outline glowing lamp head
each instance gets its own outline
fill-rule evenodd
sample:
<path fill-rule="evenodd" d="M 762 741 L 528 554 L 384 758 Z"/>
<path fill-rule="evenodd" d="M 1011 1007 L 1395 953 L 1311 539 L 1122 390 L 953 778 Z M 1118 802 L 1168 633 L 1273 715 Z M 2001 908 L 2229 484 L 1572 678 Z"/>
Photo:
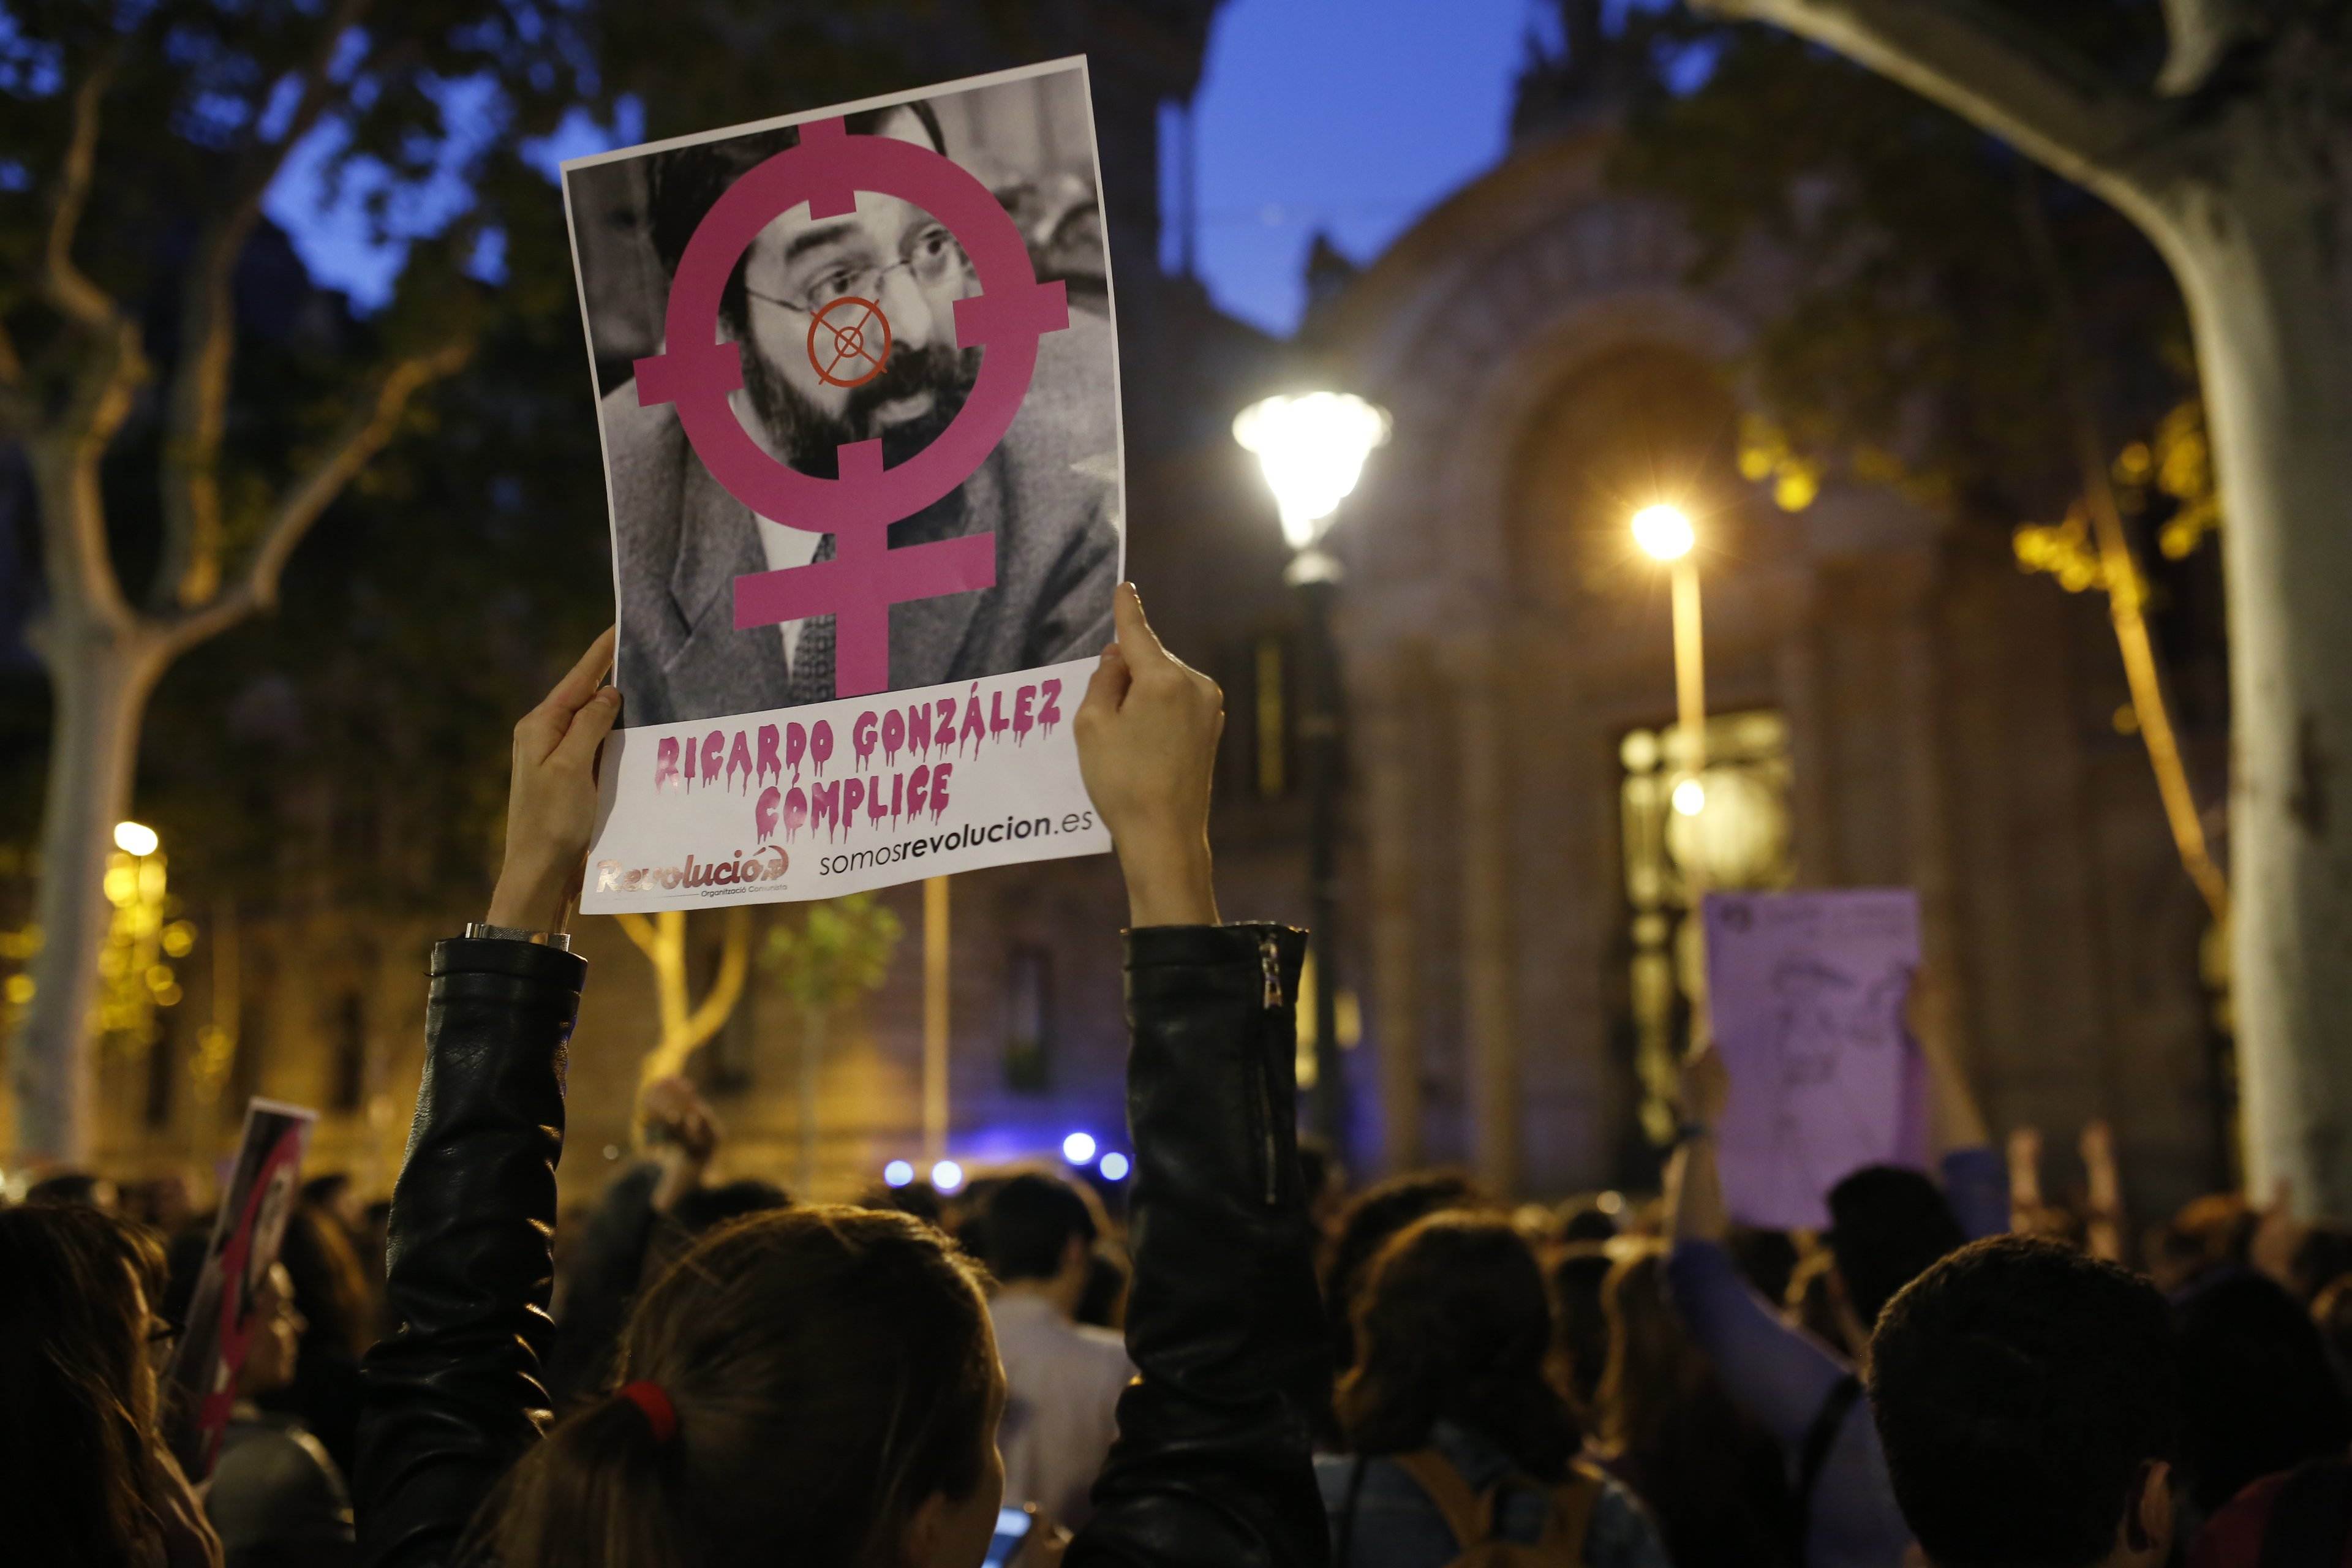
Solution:
<path fill-rule="evenodd" d="M 1671 795 L 1672 807 L 1679 816 L 1696 817 L 1705 810 L 1706 799 L 1705 785 L 1696 778 L 1685 778 L 1675 785 Z"/>
<path fill-rule="evenodd" d="M 1086 1131 L 1073 1131 L 1063 1141 L 1062 1149 L 1065 1159 L 1073 1165 L 1084 1166 L 1093 1163 L 1097 1151 L 1097 1141 Z"/>
<path fill-rule="evenodd" d="M 1130 1162 L 1126 1155 L 1114 1152 L 1103 1155 L 1097 1168 L 1105 1179 L 1115 1182 L 1124 1180 L 1130 1171 Z"/>
<path fill-rule="evenodd" d="M 1277 500 L 1286 541 L 1296 551 L 1314 547 L 1342 501 L 1355 489 L 1369 453 L 1388 440 L 1391 419 L 1381 407 L 1353 395 L 1321 391 L 1302 395 L 1272 396 L 1248 406 L 1236 416 L 1233 428 L 1236 442 L 1257 457 L 1268 486 Z"/>
<path fill-rule="evenodd" d="M 883 1178 L 887 1185 L 892 1188 L 901 1188 L 910 1185 L 915 1178 L 915 1169 L 910 1163 L 902 1159 L 890 1161 L 884 1168 Z"/>
<path fill-rule="evenodd" d="M 1633 516 L 1630 524 L 1636 542 L 1643 551 L 1660 562 L 1675 562 L 1688 554 L 1696 544 L 1696 531 L 1690 520 L 1682 510 L 1670 505 L 1657 504 L 1643 508 Z"/>
<path fill-rule="evenodd" d="M 932 1187 L 938 1192 L 950 1194 L 961 1189 L 965 1180 L 965 1173 L 959 1163 L 951 1160 L 940 1160 L 932 1166 L 930 1175 Z"/>
<path fill-rule="evenodd" d="M 142 858 L 153 854 L 160 846 L 160 837 L 152 827 L 132 821 L 123 821 L 115 826 L 113 837 L 118 848 L 133 857 Z"/>

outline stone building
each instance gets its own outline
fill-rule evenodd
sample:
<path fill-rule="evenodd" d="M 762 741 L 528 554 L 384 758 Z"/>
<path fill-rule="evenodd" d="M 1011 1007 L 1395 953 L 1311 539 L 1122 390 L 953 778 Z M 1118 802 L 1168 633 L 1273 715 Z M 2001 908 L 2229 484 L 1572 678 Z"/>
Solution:
<path fill-rule="evenodd" d="M 2004 545 L 1915 509 L 1890 490 L 1833 486 L 1791 512 L 1738 470 L 1738 355 L 1789 283 L 1766 253 L 1704 289 L 1686 281 L 1689 246 L 1672 210 L 1609 187 L 1605 121 L 1535 131 L 1358 272 L 1318 248 L 1315 310 L 1298 344 L 1277 344 L 1215 310 L 1197 281 L 1160 266 L 1160 110 L 1192 95 L 1215 0 L 1043 6 L 1034 57 L 1090 53 L 1109 216 L 1129 425 L 1129 568 L 1162 635 L 1225 683 L 1229 719 L 1214 830 L 1227 917 L 1304 918 L 1306 811 L 1295 769 L 1297 632 L 1270 503 L 1228 426 L 1250 396 L 1313 375 L 1377 398 L 1396 420 L 1334 539 L 1349 567 L 1340 626 L 1350 745 L 1340 984 L 1351 1162 L 1360 1173 L 1459 1162 L 1500 1190 L 1534 1196 L 1655 1180 L 1643 1096 L 1688 1023 L 1676 972 L 1683 859 L 1702 855 L 1717 886 L 1913 886 L 1926 913 L 1925 1024 L 1959 1052 L 1999 1127 L 2037 1124 L 2060 1146 L 2092 1115 L 2113 1121 L 2143 1216 L 2223 1179 L 2228 1167 L 2228 1067 L 2198 974 L 2203 913 L 2173 857 L 2139 742 L 2116 730 L 2124 682 L 2098 608 L 2018 574 Z M 967 874 L 950 890 L 951 1152 L 978 1162 L 1050 1151 L 1071 1130 L 1121 1147 L 1120 886 L 1099 858 Z M 388 1183 L 415 1089 L 426 928 L 353 931 L 321 911 L 254 921 L 241 977 L 244 1045 L 215 1101 L 155 1107 L 149 1063 L 110 1062 L 108 1160 L 161 1169 L 196 1151 L 247 1090 L 326 1106 L 316 1160 Z M 923 900 L 910 887 L 885 895 L 908 931 L 885 986 L 836 1024 L 822 1067 L 820 1192 L 846 1193 L 919 1149 Z M 611 921 L 583 921 L 593 978 L 573 1051 L 567 1199 L 584 1200 L 629 1145 L 630 1102 L 655 1014 L 649 970 Z M 755 968 L 741 1004 L 695 1068 L 731 1127 L 734 1169 L 793 1177 L 803 1040 L 788 1000 Z M 1671 499 L 1700 520 L 1710 724 L 1706 812 L 1685 822 L 1666 805 L 1675 690 L 1664 581 L 1628 548 L 1631 510 Z M 698 990 L 719 970 L 719 920 L 699 915 L 690 969 Z M 935 77 L 1011 64 L 971 40 L 949 41 Z M 2211 721 L 2190 734 L 2210 766 L 2221 732 Z M 217 1011 L 198 973 L 190 1009 Z"/>

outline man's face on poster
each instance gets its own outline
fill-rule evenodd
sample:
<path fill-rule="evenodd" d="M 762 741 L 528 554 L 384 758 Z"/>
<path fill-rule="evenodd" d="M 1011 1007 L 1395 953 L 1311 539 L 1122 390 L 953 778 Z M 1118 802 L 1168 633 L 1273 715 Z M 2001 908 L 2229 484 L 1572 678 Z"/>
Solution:
<path fill-rule="evenodd" d="M 961 247 L 946 228 L 917 206 L 894 196 L 859 191 L 854 214 L 818 221 L 804 204 L 777 217 L 756 237 L 744 261 L 743 390 L 738 395 L 738 416 L 774 457 L 803 470 L 831 475 L 840 445 L 877 437 L 884 441 L 885 465 L 898 463 L 922 447 L 954 418 L 976 374 L 977 354 L 956 348 L 952 304 L 978 291 Z M 852 296 L 877 302 L 888 323 L 891 343 L 882 373 L 854 387 L 834 384 L 865 374 L 872 365 L 853 356 L 832 363 L 839 349 L 827 326 L 816 327 L 820 362 L 811 361 L 811 322 L 832 300 Z M 931 147 L 928 128 L 911 110 L 886 117 L 875 133 Z M 865 344 L 878 350 L 879 331 L 867 325 Z M 849 307 L 835 316 L 853 324 L 863 312 Z M 819 374 L 818 363 L 826 363 L 834 380 Z"/>

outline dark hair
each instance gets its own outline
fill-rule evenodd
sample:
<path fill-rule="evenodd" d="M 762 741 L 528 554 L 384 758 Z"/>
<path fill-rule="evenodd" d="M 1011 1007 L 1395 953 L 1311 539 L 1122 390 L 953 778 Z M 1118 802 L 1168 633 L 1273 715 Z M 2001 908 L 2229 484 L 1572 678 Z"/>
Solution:
<path fill-rule="evenodd" d="M 2049 1240 L 2006 1236 L 1968 1246 L 1930 1268 L 1889 1303 L 1870 1345 L 1867 1385 L 1897 1502 L 1920 1545 L 1938 1568 L 2083 1568 L 2109 1555 L 2148 1462 L 2173 1458 L 2178 1446 L 2180 1405 L 2172 1330 L 2165 1300 L 2144 1279 Z"/>
<path fill-rule="evenodd" d="M 1612 1260 L 1601 1296 L 1606 1321 L 1607 1364 L 1595 1402 L 1596 1435 L 1614 1473 L 1637 1491 L 1655 1513 L 1670 1561 L 1686 1567 L 1736 1562 L 1748 1568 L 1794 1568 L 1804 1560 L 1795 1507 L 1779 1442 L 1736 1406 L 1672 1303 L 1666 1279 L 1666 1245 L 1628 1238 L 1612 1245 L 1605 1257 Z"/>
<path fill-rule="evenodd" d="M 502 1568 L 551 1568 L 591 1562 L 614 1568 L 718 1568 L 772 1563 L 786 1547 L 796 1561 L 877 1568 L 896 1560 L 899 1531 L 928 1496 L 968 1497 L 981 1481 L 996 1373 L 982 1277 L 937 1231 L 904 1215 L 824 1205 L 770 1211 L 730 1222 L 709 1234 L 641 1295 L 624 1336 L 619 1380 L 657 1383 L 677 1410 L 676 1436 L 660 1444 L 640 1407 L 614 1394 L 575 1411 L 525 1457 L 483 1521 Z"/>
<path fill-rule="evenodd" d="M 309 1325 L 302 1335 L 305 1357 L 325 1350 L 354 1357 L 364 1353 L 376 1336 L 374 1292 L 352 1236 L 329 1209 L 307 1200 L 290 1211 L 278 1258 L 292 1281 L 294 1306 Z"/>
<path fill-rule="evenodd" d="M 989 1269 L 1001 1281 L 1049 1279 L 1059 1273 L 1071 1241 L 1076 1240 L 1091 1247 L 1100 1231 L 1085 1194 L 1073 1183 L 1041 1170 L 1015 1173 L 988 1196 L 981 1231 Z"/>
<path fill-rule="evenodd" d="M 1464 1173 L 1444 1170 L 1406 1173 L 1376 1184 L 1356 1194 L 1339 1216 L 1323 1261 L 1322 1280 L 1333 1345 L 1335 1371 L 1345 1372 L 1355 1361 L 1354 1310 L 1356 1297 L 1377 1254 L 1401 1231 L 1427 1215 L 1449 1209 L 1491 1209 L 1493 1203 Z"/>
<path fill-rule="evenodd" d="M 1566 1403 L 1547 1377 L 1552 1338 L 1551 1310 L 1541 1274 L 1530 1246 L 1505 1217 L 1444 1212 L 1423 1219 L 1398 1235 L 1379 1255 L 1360 1300 L 1356 1322 L 1361 1360 L 1339 1384 L 1336 1405 L 1341 1430 L 1353 1452 L 1376 1456 L 1426 1447 L 1435 1423 L 1445 1421 L 1474 1429 L 1500 1446 L 1523 1471 L 1546 1483 L 1561 1479 L 1580 1439 Z"/>
<path fill-rule="evenodd" d="M 1086 1284 L 1073 1316 L 1076 1322 L 1115 1331 L 1123 1330 L 1127 1298 L 1131 1281 L 1131 1268 L 1124 1259 L 1101 1245 L 1091 1250 Z"/>
<path fill-rule="evenodd" d="M 800 128 L 788 126 L 703 142 L 657 154 L 648 160 L 648 235 L 664 272 L 673 277 L 690 240 L 706 215 L 738 178 L 761 163 L 799 143 Z M 930 104 L 918 100 L 848 115 L 845 123 L 851 134 L 873 134 L 894 114 L 911 111 L 922 124 L 935 150 L 946 153 L 945 137 Z M 740 333 L 745 321 L 744 258 L 738 258 L 722 298 L 721 318 Z"/>
<path fill-rule="evenodd" d="M 2340 1454 L 2352 1441 L 2352 1414 L 2334 1373 L 2318 1327 L 2290 1293 L 2263 1274 L 2233 1271 L 2190 1288 L 2175 1306 L 2183 1407 L 2183 1467 L 2193 1500 L 2208 1513 L 2217 1510 L 2250 1481 L 2325 1454 Z"/>
<path fill-rule="evenodd" d="M 1967 1239 L 1941 1190 L 1924 1173 L 1883 1164 L 1857 1170 L 1837 1182 L 1827 1196 L 1832 1226 L 1828 1239 L 1849 1301 L 1866 1333 L 1895 1294 L 1940 1258 L 1961 1247 Z"/>
<path fill-rule="evenodd" d="M 1591 1413 L 1610 1359 L 1610 1329 L 1602 1295 L 1613 1266 L 1607 1244 L 1582 1240 L 1570 1245 L 1552 1265 L 1550 1279 L 1555 1317 L 1555 1340 L 1563 1387 L 1581 1416 Z"/>
<path fill-rule="evenodd" d="M 0 1210 L 0 1512 L 16 1561 L 115 1566 L 142 1563 L 156 1551 L 161 1528 L 153 1502 L 158 1483 L 156 1381 L 147 1361 L 148 1325 L 139 1291 L 150 1304 L 163 1295 L 162 1255 L 145 1232 L 89 1206 L 40 1204 Z"/>
<path fill-rule="evenodd" d="M 52 1174 L 32 1184 L 26 1193 L 25 1202 L 27 1205 L 87 1206 L 111 1213 L 118 1209 L 121 1196 L 115 1183 L 90 1172 L 68 1171 Z"/>

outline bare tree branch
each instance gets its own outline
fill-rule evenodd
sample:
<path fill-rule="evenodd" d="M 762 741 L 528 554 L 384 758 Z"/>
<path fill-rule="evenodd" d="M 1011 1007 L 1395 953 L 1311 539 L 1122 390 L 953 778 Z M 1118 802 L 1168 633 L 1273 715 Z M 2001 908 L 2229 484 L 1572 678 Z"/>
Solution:
<path fill-rule="evenodd" d="M 2162 0 L 2169 44 L 2167 60 L 2156 81 L 2158 91 L 2177 97 L 2192 93 L 2205 84 L 2222 59 L 2239 44 L 2262 34 L 2266 21 L 2259 6 L 2246 0 Z"/>
<path fill-rule="evenodd" d="M 1822 44 L 1928 98 L 2010 142 L 2058 174 L 2139 214 L 2149 205 L 2148 164 L 2169 152 L 2179 133 L 2165 105 L 2147 95 L 2122 86 L 2022 22 L 1979 0 L 1695 0 L 1700 8 L 1723 17 L 1767 22 Z"/>
<path fill-rule="evenodd" d="M 217 461 L 226 421 L 236 331 L 234 282 L 236 265 L 259 217 L 262 200 L 291 150 L 310 132 L 337 95 L 331 71 L 342 40 L 368 9 L 369 0 L 341 0 L 326 23 L 302 74 L 299 97 L 280 137 L 250 144 L 242 157 L 227 201 L 206 226 L 186 277 L 180 320 L 182 350 L 164 412 L 162 465 L 164 545 L 153 591 L 160 607 L 203 605 L 219 591 L 223 537 Z"/>
<path fill-rule="evenodd" d="M 121 591 L 108 537 L 99 468 L 112 437 L 131 411 L 134 394 L 148 374 L 136 323 L 120 317 L 84 353 L 65 413 L 36 429 L 29 442 L 45 543 L 44 568 L 53 604 L 86 614 L 122 633 L 135 628 L 139 616 Z"/>
<path fill-rule="evenodd" d="M 45 294 L 60 310 L 93 331 L 108 332 L 115 326 L 121 313 L 114 300 L 82 273 L 73 261 L 71 252 L 93 180 L 100 123 L 100 105 L 119 67 L 122 46 L 119 41 L 101 55 L 74 90 L 67 151 L 58 175 L 46 245 L 42 282 Z"/>
<path fill-rule="evenodd" d="M 395 363 L 374 383 L 333 439 L 307 469 L 285 489 L 236 582 L 208 603 L 173 616 L 168 623 L 169 641 L 174 652 L 194 645 L 256 612 L 274 605 L 284 565 L 312 524 L 348 483 L 390 441 L 411 398 L 425 384 L 454 373 L 471 355 L 471 342 L 457 342 Z"/>

